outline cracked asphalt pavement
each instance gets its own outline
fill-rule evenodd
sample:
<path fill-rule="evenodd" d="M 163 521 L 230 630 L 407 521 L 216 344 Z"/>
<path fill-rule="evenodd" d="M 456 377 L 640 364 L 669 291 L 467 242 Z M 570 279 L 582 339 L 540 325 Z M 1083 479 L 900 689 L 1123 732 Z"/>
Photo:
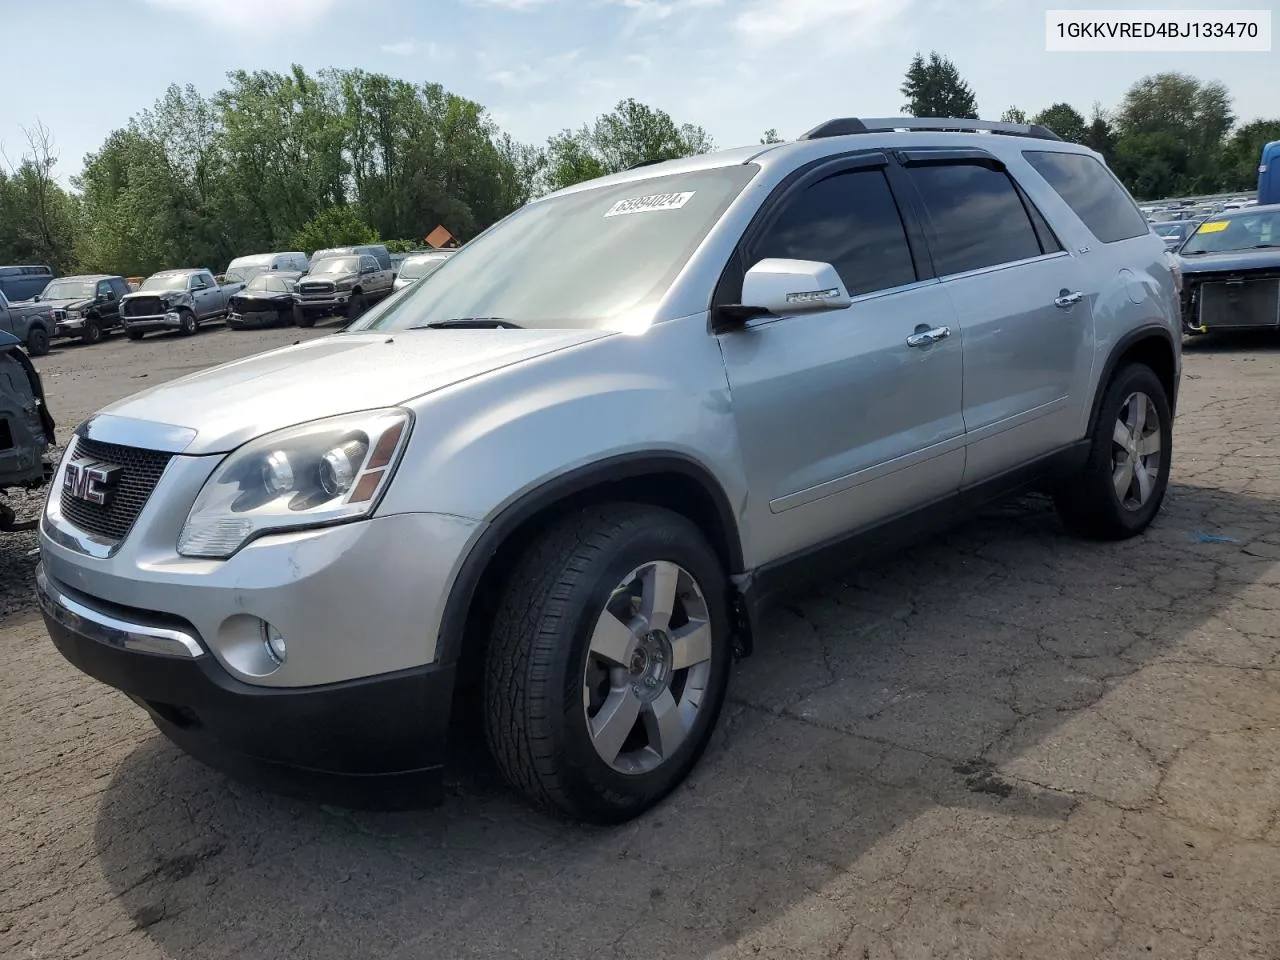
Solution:
<path fill-rule="evenodd" d="M 128 699 L 83 677 L 55 652 L 29 602 L 32 540 L 20 536 L 0 553 L 6 617 L 0 627 L 0 956 L 16 958 L 445 958 L 490 957 L 836 958 L 840 960 L 1034 958 L 1237 960 L 1280 957 L 1280 409 L 1280 340 L 1251 338 L 1188 347 L 1171 484 L 1163 513 L 1147 536 L 1114 546 L 1068 539 L 1044 501 L 1032 497 L 990 512 L 946 536 L 813 589 L 773 612 L 753 657 L 739 665 L 718 735 L 692 778 L 655 812 L 624 828 L 605 830 L 566 825 L 530 811 L 500 785 L 475 737 L 461 737 L 444 807 L 419 813 L 355 813 L 278 798 L 233 783 L 172 748 Z M 304 335 L 292 330 L 63 348 L 39 361 L 63 432 L 102 403 L 159 379 Z"/>

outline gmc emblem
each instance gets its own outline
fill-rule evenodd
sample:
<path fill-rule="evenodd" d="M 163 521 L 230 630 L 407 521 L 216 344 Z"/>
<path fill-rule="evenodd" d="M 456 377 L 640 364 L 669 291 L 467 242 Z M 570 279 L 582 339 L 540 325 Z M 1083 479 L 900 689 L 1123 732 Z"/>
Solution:
<path fill-rule="evenodd" d="M 76 460 L 67 464 L 63 484 L 64 491 L 72 497 L 94 504 L 103 506 L 107 505 L 114 491 L 113 488 L 121 472 L 121 468 L 117 466 L 108 466 L 94 461 Z"/>

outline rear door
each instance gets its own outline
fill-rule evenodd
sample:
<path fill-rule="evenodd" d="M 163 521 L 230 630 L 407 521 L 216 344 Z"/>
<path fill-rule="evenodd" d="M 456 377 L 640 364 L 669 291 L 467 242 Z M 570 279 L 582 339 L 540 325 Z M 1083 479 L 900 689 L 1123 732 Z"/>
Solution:
<path fill-rule="evenodd" d="M 967 441 L 964 486 L 985 480 L 1044 456 L 1076 439 L 1078 403 L 1087 384 L 1093 354 L 1091 299 L 1080 264 L 1065 250 L 1044 219 L 999 160 L 979 150 L 910 150 L 903 155 L 906 176 L 915 188 L 922 209 L 934 266 L 964 335 L 963 412 Z"/>
<path fill-rule="evenodd" d="M 762 317 L 719 337 L 750 488 L 747 518 L 760 551 L 753 561 L 764 564 L 941 498 L 957 489 L 963 470 L 962 367 L 961 340 L 949 299 L 931 275 L 912 210 L 901 208 L 891 186 L 888 157 L 879 153 L 845 158 L 808 170 L 776 192 L 744 239 L 715 296 L 718 303 L 740 302 L 743 271 L 766 257 L 823 261 L 834 265 L 854 302 L 846 309 L 824 313 Z M 910 346 L 907 339 L 923 331 L 939 331 L 937 339 Z"/>

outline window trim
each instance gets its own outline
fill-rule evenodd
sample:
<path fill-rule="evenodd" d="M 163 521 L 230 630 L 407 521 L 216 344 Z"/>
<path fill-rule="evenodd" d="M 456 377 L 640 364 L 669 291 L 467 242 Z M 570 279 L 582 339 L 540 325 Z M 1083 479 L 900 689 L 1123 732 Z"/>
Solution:
<path fill-rule="evenodd" d="M 733 276 L 745 276 L 745 259 L 762 234 L 776 219 L 779 212 L 791 198 L 813 184 L 837 175 L 870 169 L 880 169 L 883 173 L 903 224 L 909 250 L 916 273 L 915 281 L 851 297 L 853 303 L 923 284 L 933 279 L 932 264 L 915 220 L 917 209 L 902 194 L 891 172 L 898 166 L 893 157 L 883 149 L 872 149 L 825 156 L 814 160 L 798 168 L 781 181 L 764 200 L 741 235 L 713 288 L 709 310 L 735 302 L 726 292 L 726 285 Z M 715 336 L 709 316 L 708 332 Z"/>
<path fill-rule="evenodd" d="M 975 154 L 974 158 L 964 157 L 913 164 L 917 166 L 979 166 L 1003 174 L 1013 189 L 1018 199 L 1040 252 L 1036 255 L 951 273 L 942 273 L 933 257 L 933 244 L 929 234 L 937 234 L 937 228 L 917 186 L 908 173 L 909 166 L 904 164 L 903 177 L 919 210 L 922 224 L 928 224 L 928 228 L 924 230 L 926 243 L 933 263 L 935 276 L 940 280 L 947 281 L 957 278 L 981 275 L 1010 267 L 1063 256 L 1070 256 L 1055 233 L 1054 237 L 1064 249 L 1047 254 L 1034 219 L 1027 208 L 1029 197 L 1024 197 L 1024 190 L 1004 163 L 980 150 L 937 151 L 954 154 L 967 153 Z M 985 157 L 995 161 L 994 165 L 987 163 Z M 1041 218 L 1048 224 L 1048 220 L 1041 214 Z"/>

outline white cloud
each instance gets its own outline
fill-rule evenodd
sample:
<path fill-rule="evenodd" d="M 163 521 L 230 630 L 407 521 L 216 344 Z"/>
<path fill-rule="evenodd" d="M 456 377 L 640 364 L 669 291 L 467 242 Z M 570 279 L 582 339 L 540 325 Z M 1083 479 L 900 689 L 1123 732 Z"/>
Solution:
<path fill-rule="evenodd" d="M 336 8 L 338 0 L 145 0 L 153 7 L 187 14 L 219 28 L 236 31 L 256 26 L 306 26 L 318 22 Z"/>
<path fill-rule="evenodd" d="M 382 45 L 380 49 L 385 53 L 397 56 L 409 56 L 422 51 L 429 57 L 434 57 L 436 53 L 436 44 L 432 42 L 424 45 L 411 38 L 392 43 Z"/>
<path fill-rule="evenodd" d="M 529 11 L 554 1 L 552 0 L 465 0 L 469 5 L 485 7 L 498 7 L 518 11 Z"/>
<path fill-rule="evenodd" d="M 545 83 L 549 78 L 548 73 L 523 62 L 494 72 L 487 76 L 490 81 L 508 89 L 517 90 L 527 89 Z"/>
<path fill-rule="evenodd" d="M 733 22 L 734 28 L 742 37 L 757 45 L 770 45 L 808 35 L 817 40 L 831 37 L 828 32 L 838 25 L 840 29 L 839 40 L 843 44 L 875 42 L 888 38 L 887 27 L 902 15 L 910 4 L 901 0 L 756 0 L 740 10 Z"/>

